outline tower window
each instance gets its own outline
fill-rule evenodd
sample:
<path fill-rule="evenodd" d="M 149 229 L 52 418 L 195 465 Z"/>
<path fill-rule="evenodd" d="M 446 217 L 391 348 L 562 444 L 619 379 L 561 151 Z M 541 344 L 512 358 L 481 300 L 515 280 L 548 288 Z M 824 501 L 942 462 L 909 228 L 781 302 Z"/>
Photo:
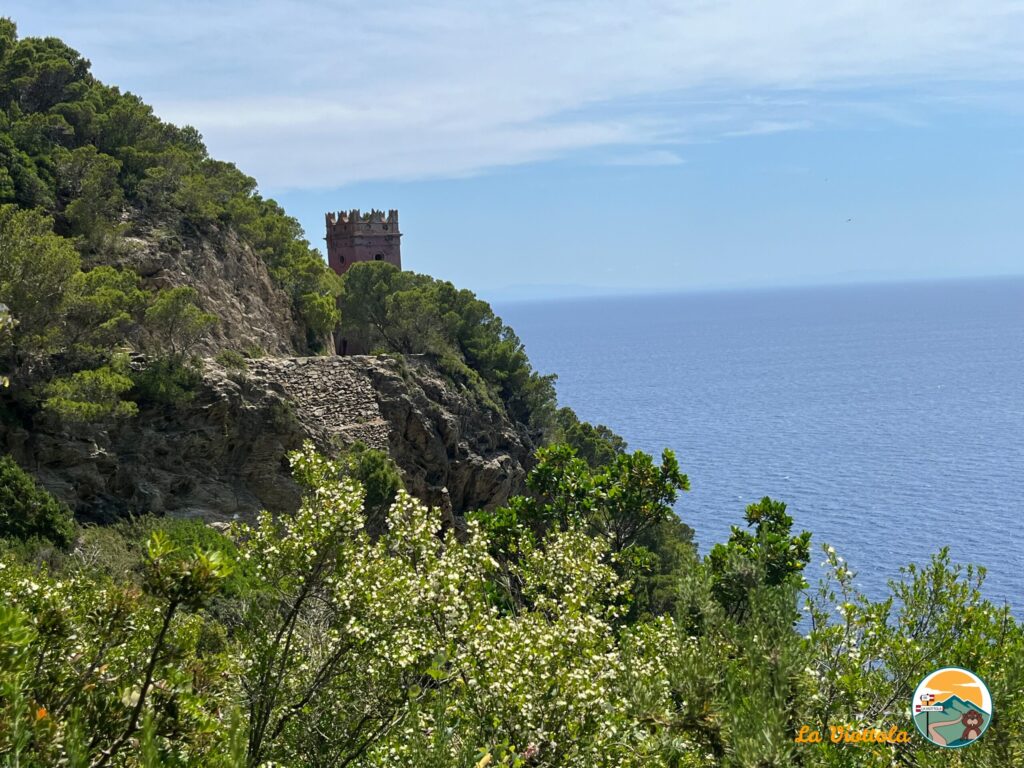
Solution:
<path fill-rule="evenodd" d="M 375 254 L 374 259 L 375 261 L 379 261 L 383 260 L 383 254 L 377 253 L 379 254 Z"/>

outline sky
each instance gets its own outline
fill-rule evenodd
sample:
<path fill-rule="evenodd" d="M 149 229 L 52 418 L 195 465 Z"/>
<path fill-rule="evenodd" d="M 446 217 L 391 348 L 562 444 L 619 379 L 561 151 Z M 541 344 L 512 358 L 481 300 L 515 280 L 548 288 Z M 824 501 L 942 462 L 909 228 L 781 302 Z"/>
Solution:
<path fill-rule="evenodd" d="M 302 223 L 311 242 L 322 248 L 326 210 L 400 209 L 404 267 L 450 280 L 493 300 L 1015 274 L 1024 273 L 1024 3 L 1020 0 L 805 0 L 461 1 L 396 2 L 132 0 L 5 0 L 0 12 L 16 20 L 21 35 L 59 36 L 90 59 L 97 77 L 142 96 L 165 119 L 198 127 L 214 157 L 234 162 Z"/>

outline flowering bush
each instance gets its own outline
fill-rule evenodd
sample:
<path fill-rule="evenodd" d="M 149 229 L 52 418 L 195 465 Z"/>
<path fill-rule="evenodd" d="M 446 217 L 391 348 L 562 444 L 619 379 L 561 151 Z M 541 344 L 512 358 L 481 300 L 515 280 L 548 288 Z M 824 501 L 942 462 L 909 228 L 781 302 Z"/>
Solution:
<path fill-rule="evenodd" d="M 586 515 L 587 506 L 572 511 L 564 494 L 559 524 L 542 527 L 504 524 L 502 515 L 470 521 L 462 536 L 442 528 L 441 516 L 399 490 L 382 532 L 368 532 L 363 493 L 344 463 L 321 457 L 309 446 L 291 456 L 295 476 L 307 489 L 297 514 L 276 517 L 266 512 L 221 541 L 215 532 L 184 536 L 173 526 L 156 527 L 135 566 L 104 571 L 97 552 L 77 550 L 49 569 L 8 553 L 0 556 L 0 759 L 5 766 L 270 768 L 331 765 L 370 768 L 585 766 L 647 767 L 938 766 L 951 758 L 921 741 L 844 746 L 795 742 L 801 726 L 909 727 L 909 695 L 921 676 L 937 666 L 960 664 L 984 677 L 996 702 L 996 722 L 979 743 L 956 753 L 953 765 L 986 767 L 1023 764 L 1024 634 L 1006 607 L 996 608 L 981 597 L 982 571 L 952 565 L 943 551 L 925 568 L 910 566 L 887 599 L 872 603 L 855 590 L 854 575 L 833 548 L 824 549 L 829 576 L 812 592 L 803 583 L 807 536 L 793 533 L 780 504 L 766 499 L 746 511 L 752 534 L 740 531 L 703 561 L 694 554 L 672 573 L 674 614 L 632 618 L 633 589 L 620 562 L 631 546 Z M 622 478 L 638 499 L 659 493 L 666 478 L 649 471 Z M 550 475 L 553 488 L 569 479 Z"/>

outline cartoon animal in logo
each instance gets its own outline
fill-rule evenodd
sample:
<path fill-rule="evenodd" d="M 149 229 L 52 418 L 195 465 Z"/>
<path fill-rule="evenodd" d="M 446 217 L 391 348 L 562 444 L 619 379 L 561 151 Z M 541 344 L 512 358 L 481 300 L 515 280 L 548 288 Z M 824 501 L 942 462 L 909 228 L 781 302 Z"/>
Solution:
<path fill-rule="evenodd" d="M 983 722 L 983 718 L 980 713 L 973 709 L 965 712 L 961 719 L 965 727 L 962 737 L 962 741 L 970 741 L 979 737 L 981 732 L 980 728 Z"/>
<path fill-rule="evenodd" d="M 959 722 L 965 726 L 961 739 L 964 742 L 972 741 L 980 736 L 983 717 L 978 711 L 971 709 L 964 713 L 961 718 L 931 723 L 928 728 L 928 734 L 934 743 L 944 747 L 948 742 L 938 731 L 938 729 Z"/>

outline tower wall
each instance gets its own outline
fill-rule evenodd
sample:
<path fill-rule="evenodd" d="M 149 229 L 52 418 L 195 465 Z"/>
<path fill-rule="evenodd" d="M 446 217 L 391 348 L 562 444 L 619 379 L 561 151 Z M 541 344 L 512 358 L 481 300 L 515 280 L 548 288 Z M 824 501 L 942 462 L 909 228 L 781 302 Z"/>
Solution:
<path fill-rule="evenodd" d="M 373 260 L 384 261 L 401 269 L 400 233 L 397 210 L 389 210 L 386 216 L 383 211 L 374 210 L 364 215 L 357 208 L 348 212 L 326 213 L 326 235 L 328 262 L 331 268 L 340 275 L 344 274 L 354 263 Z"/>

